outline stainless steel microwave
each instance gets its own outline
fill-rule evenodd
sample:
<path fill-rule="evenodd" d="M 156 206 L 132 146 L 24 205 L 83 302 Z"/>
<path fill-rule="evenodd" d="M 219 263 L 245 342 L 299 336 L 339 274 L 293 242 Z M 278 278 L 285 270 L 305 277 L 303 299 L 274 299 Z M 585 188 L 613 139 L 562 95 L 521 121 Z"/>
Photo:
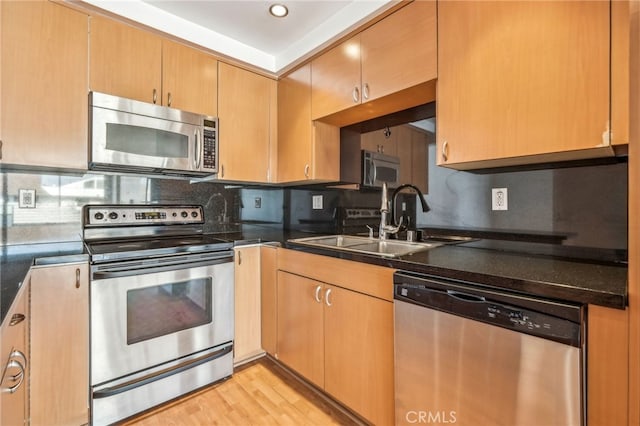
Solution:
<path fill-rule="evenodd" d="M 386 182 L 389 188 L 394 188 L 400 185 L 400 161 L 398 157 L 386 155 L 375 152 L 362 150 L 362 186 L 369 187 L 382 187 L 383 182 Z"/>
<path fill-rule="evenodd" d="M 90 131 L 89 170 L 129 172 L 183 176 L 204 176 L 218 174 L 218 122 L 216 118 L 96 92 L 91 92 L 89 97 Z"/>

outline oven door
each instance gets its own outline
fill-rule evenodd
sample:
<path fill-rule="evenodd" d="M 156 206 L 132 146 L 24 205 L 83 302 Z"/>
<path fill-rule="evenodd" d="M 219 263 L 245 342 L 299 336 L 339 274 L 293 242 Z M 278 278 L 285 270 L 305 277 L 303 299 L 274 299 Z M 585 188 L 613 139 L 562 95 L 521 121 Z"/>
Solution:
<path fill-rule="evenodd" d="M 95 272 L 91 283 L 91 382 L 93 386 L 211 348 L 232 341 L 234 336 L 234 271 L 232 257 L 208 265 L 194 266 L 177 266 L 142 269 L 133 269 L 129 272 L 114 267 L 115 272 L 101 271 L 99 278 Z"/>

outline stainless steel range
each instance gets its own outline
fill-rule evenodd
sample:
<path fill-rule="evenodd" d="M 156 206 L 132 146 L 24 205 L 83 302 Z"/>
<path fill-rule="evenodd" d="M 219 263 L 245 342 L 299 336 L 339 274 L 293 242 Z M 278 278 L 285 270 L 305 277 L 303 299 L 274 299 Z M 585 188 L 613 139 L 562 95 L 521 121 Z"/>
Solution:
<path fill-rule="evenodd" d="M 203 233 L 204 220 L 202 206 L 118 205 L 87 205 L 83 213 L 83 236 L 91 261 L 91 369 L 92 423 L 96 425 L 110 424 L 231 375 L 233 371 L 232 355 L 234 332 L 234 288 L 233 243 Z"/>

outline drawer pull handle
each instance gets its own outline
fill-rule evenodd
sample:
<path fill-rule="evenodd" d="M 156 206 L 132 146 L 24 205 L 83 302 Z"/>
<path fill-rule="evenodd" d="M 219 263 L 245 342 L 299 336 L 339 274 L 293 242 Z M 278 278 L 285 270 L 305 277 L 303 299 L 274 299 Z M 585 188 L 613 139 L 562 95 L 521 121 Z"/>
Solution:
<path fill-rule="evenodd" d="M 325 297 L 325 302 L 328 307 L 332 306 L 332 304 L 330 300 L 330 295 L 332 291 L 332 289 L 328 289 L 326 292 Z"/>
<path fill-rule="evenodd" d="M 24 314 L 17 313 L 12 316 L 10 322 L 9 321 L 9 326 L 14 326 L 20 323 L 26 319 L 24 318 L 26 318 Z"/>
<path fill-rule="evenodd" d="M 321 290 L 321 286 L 320 285 L 316 287 L 315 294 L 315 298 L 316 302 L 321 303 L 320 294 Z"/>
<path fill-rule="evenodd" d="M 448 141 L 444 141 L 442 145 L 442 157 L 445 162 L 448 161 L 448 155 L 449 151 L 448 146 Z"/>
<path fill-rule="evenodd" d="M 354 87 L 352 94 L 353 99 L 354 103 L 358 103 L 360 99 L 360 92 L 358 88 L 359 87 Z"/>
<path fill-rule="evenodd" d="M 81 283 L 80 280 L 80 269 L 78 268 L 76 268 L 75 275 L 75 286 L 76 288 L 80 288 Z"/>

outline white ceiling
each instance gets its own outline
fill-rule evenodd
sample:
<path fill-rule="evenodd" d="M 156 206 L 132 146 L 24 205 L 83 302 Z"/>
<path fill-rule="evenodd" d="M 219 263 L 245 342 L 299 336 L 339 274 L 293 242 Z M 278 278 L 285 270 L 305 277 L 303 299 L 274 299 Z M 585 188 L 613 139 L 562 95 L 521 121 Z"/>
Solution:
<path fill-rule="evenodd" d="M 387 10 L 400 0 L 241 0 L 83 0 L 84 2 L 183 39 L 274 73 L 278 73 L 297 61 L 349 32 L 362 23 Z M 273 18 L 268 11 L 269 6 L 275 2 L 285 4 L 289 9 L 289 14 L 284 18 Z"/>

